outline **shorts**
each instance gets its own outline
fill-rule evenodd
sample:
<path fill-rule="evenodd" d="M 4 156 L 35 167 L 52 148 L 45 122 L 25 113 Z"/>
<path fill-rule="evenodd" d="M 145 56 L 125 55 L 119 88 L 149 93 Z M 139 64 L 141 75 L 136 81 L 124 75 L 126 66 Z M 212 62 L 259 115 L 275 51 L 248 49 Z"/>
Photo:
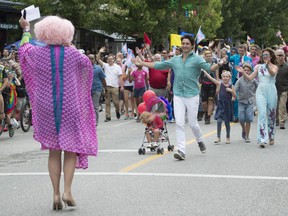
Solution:
<path fill-rule="evenodd" d="M 124 86 L 124 90 L 129 90 L 127 91 L 133 92 L 133 86 Z"/>
<path fill-rule="evenodd" d="M 240 103 L 238 100 L 238 114 L 239 122 L 253 122 L 254 113 L 253 108 L 253 102 L 252 104 L 248 104 Z"/>
<path fill-rule="evenodd" d="M 202 84 L 201 89 L 201 95 L 200 93 L 202 101 L 203 102 L 207 102 L 210 97 L 212 99 L 215 100 L 216 89 L 216 85 L 214 84 Z"/>
<path fill-rule="evenodd" d="M 134 90 L 134 96 L 135 98 L 142 97 L 143 96 L 146 89 L 144 86 L 143 88 L 135 89 Z"/>

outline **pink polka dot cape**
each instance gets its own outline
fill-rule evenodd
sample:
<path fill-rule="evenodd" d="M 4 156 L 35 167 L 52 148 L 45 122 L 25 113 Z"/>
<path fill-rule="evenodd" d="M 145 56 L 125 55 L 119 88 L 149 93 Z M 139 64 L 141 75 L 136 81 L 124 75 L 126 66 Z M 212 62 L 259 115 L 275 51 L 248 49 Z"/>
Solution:
<path fill-rule="evenodd" d="M 96 156 L 98 149 L 95 114 L 91 96 L 91 89 L 93 77 L 92 64 L 86 56 L 79 53 L 78 50 L 72 47 L 54 46 L 37 47 L 25 42 L 20 48 L 19 53 L 20 62 L 32 108 L 34 134 L 34 138 L 41 143 L 41 150 L 62 150 L 77 153 L 76 168 L 82 168 L 84 169 L 88 167 L 88 156 Z"/>

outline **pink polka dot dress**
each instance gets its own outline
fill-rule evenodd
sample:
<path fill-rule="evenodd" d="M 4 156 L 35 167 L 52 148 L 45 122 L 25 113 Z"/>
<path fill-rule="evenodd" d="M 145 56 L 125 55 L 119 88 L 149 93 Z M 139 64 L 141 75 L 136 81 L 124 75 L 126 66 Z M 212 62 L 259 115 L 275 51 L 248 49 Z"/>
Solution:
<path fill-rule="evenodd" d="M 32 109 L 34 133 L 34 138 L 41 143 L 41 150 L 62 150 L 77 153 L 77 157 L 76 168 L 82 168 L 84 169 L 88 167 L 88 156 L 96 156 L 98 149 L 95 115 L 91 95 L 91 89 L 93 77 L 92 65 L 88 58 L 84 55 L 80 54 L 77 49 L 72 47 L 54 46 L 37 47 L 25 42 L 19 50 L 20 63 L 29 96 Z"/>

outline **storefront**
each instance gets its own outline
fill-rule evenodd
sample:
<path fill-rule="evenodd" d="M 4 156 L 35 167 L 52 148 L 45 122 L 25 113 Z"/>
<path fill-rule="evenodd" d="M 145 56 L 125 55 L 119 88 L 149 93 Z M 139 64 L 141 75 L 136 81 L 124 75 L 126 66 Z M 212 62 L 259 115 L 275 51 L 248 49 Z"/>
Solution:
<path fill-rule="evenodd" d="M 21 5 L 21 3 L 0 0 L 0 50 L 4 50 L 3 49 L 6 45 L 18 40 L 21 38 L 21 32 L 22 32 L 18 23 L 18 21 L 21 15 L 20 11 L 12 7 L 14 6 Z"/>
<path fill-rule="evenodd" d="M 131 44 L 135 46 L 136 39 L 134 38 L 117 34 L 118 33 L 108 34 L 103 31 L 99 30 L 76 29 L 75 36 L 73 42 L 77 47 L 85 50 L 89 50 L 90 52 L 94 53 L 98 50 L 103 46 L 108 47 L 113 54 L 119 52 L 124 44 L 127 43 L 129 48 Z M 0 51 L 1 53 L 4 47 L 21 39 L 22 31 L 19 25 L 19 19 L 21 16 L 21 11 L 16 9 L 17 7 L 23 5 L 22 3 L 15 2 L 3 0 L 0 0 Z M 31 27 L 33 30 L 33 25 L 36 23 L 31 23 Z M 31 32 L 32 37 L 35 35 Z M 23 8 L 24 6 L 20 7 Z"/>

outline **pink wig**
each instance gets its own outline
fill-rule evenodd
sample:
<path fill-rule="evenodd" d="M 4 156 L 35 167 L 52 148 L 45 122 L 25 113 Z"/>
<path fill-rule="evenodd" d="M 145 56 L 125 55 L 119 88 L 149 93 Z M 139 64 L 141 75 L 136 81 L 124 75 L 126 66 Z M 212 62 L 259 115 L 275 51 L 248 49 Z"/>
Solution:
<path fill-rule="evenodd" d="M 49 45 L 60 45 L 69 44 L 72 42 L 74 34 L 74 27 L 72 23 L 69 20 L 63 19 L 57 16 L 49 16 L 35 24 L 34 32 L 37 39 L 38 40 L 43 42 Z"/>

